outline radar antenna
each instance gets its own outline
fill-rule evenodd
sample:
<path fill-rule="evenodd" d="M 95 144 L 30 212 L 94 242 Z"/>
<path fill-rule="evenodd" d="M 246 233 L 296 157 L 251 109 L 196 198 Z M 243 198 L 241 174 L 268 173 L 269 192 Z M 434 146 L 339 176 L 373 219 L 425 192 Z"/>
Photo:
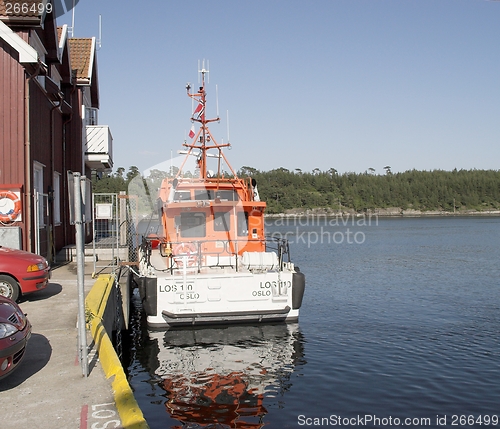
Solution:
<path fill-rule="evenodd" d="M 209 61 L 204 59 L 201 62 L 201 68 L 200 65 L 200 60 L 198 60 L 198 74 L 199 72 L 198 78 L 198 82 L 199 84 L 204 81 L 205 74 L 206 76 L 206 80 L 208 85 L 210 83 L 209 78 Z M 205 60 L 206 62 L 206 69 L 205 66 Z"/>

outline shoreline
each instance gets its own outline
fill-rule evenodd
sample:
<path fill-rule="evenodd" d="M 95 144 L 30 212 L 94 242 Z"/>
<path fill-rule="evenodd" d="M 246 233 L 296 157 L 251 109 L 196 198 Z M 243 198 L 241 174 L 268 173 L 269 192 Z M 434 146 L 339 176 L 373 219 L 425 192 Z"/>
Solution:
<path fill-rule="evenodd" d="M 441 210 L 432 210 L 426 211 L 397 208 L 391 208 L 370 210 L 363 212 L 357 212 L 352 209 L 337 211 L 330 209 L 323 209 L 319 208 L 302 210 L 298 209 L 293 209 L 284 213 L 270 214 L 265 214 L 265 218 L 293 218 L 316 217 L 324 217 L 328 218 L 337 217 L 386 217 L 390 218 L 403 217 L 438 217 L 481 216 L 500 216 L 500 210 L 486 210 L 482 211 L 474 210 L 460 210 L 453 212 Z"/>

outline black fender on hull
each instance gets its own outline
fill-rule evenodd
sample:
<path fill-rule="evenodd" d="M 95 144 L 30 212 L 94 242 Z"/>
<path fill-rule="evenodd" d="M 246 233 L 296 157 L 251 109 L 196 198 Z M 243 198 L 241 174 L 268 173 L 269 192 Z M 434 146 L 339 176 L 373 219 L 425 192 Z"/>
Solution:
<path fill-rule="evenodd" d="M 157 278 L 153 277 L 143 277 L 134 275 L 134 280 L 138 287 L 140 297 L 142 301 L 144 312 L 149 316 L 157 316 Z"/>
<path fill-rule="evenodd" d="M 299 309 L 301 306 L 305 290 L 305 275 L 299 271 L 299 267 L 296 267 L 296 271 L 292 277 L 292 309 Z"/>

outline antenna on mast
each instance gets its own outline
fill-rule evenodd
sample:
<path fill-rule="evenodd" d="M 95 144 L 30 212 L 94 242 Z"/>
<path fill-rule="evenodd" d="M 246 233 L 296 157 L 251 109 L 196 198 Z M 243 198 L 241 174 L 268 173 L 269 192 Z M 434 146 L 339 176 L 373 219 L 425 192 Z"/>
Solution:
<path fill-rule="evenodd" d="M 220 123 L 219 110 L 218 93 L 218 85 L 216 85 L 216 112 L 218 120 L 219 124 Z"/>
<path fill-rule="evenodd" d="M 206 74 L 207 76 L 207 83 L 209 83 L 209 62 L 210 61 L 206 60 L 207 66 L 205 69 L 205 59 L 203 59 L 203 60 L 201 63 L 201 69 L 200 66 L 200 60 L 198 60 L 198 70 L 199 74 L 198 79 L 198 83 L 200 83 L 200 75 L 202 76 Z"/>
<path fill-rule="evenodd" d="M 228 144 L 230 144 L 229 131 L 229 112 L 227 109 L 227 138 Z"/>
<path fill-rule="evenodd" d="M 97 42 L 96 41 L 97 46 L 97 50 L 100 50 L 102 46 L 102 15 L 99 15 L 99 27 L 98 34 L 99 34 Z"/>
<path fill-rule="evenodd" d="M 72 15 L 72 24 L 70 28 L 68 30 L 69 34 L 70 32 L 71 34 L 72 39 L 74 37 L 75 19 L 75 1 L 77 0 L 73 0 Z"/>

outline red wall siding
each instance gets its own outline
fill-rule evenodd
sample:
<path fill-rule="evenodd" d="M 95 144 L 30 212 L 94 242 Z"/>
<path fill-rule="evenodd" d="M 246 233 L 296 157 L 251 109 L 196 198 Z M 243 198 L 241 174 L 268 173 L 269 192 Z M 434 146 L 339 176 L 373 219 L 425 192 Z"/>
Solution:
<path fill-rule="evenodd" d="M 61 208 L 60 215 L 62 224 L 58 225 L 54 225 L 53 234 L 56 249 L 58 250 L 66 245 L 64 235 L 64 206 L 68 204 L 66 196 L 67 195 L 64 191 L 64 183 L 66 180 L 66 173 L 64 172 L 63 161 L 63 134 L 62 130 L 63 124 L 63 119 L 61 114 L 58 109 L 57 109 L 53 116 L 54 146 L 54 157 L 53 161 L 54 165 L 54 172 L 61 173 L 60 180 L 60 200 Z"/>
<path fill-rule="evenodd" d="M 25 174 L 25 119 L 25 74 L 24 67 L 18 63 L 18 53 L 0 38 L 0 185 L 21 184 L 26 193 Z M 22 221 L 15 224 L 21 229 L 23 248 L 26 248 L 26 198 L 22 202 Z"/>
<path fill-rule="evenodd" d="M 25 74 L 24 69 L 17 61 L 18 54 L 0 38 L 0 159 L 0 184 L 8 184 L 19 183 L 24 184 L 24 142 L 25 138 L 24 113 Z"/>
<path fill-rule="evenodd" d="M 30 126 L 31 160 L 40 162 L 45 165 L 44 186 L 43 192 L 47 193 L 47 186 L 53 182 L 49 176 L 51 164 L 51 111 L 52 105 L 40 88 L 33 80 L 30 84 Z"/>
<path fill-rule="evenodd" d="M 23 222 L 17 225 L 22 227 L 23 235 L 23 249 L 34 250 L 35 226 L 33 222 L 33 162 L 37 161 L 44 165 L 44 193 L 48 193 L 49 187 L 53 187 L 53 172 L 61 173 L 61 224 L 53 226 L 52 234 L 56 251 L 68 244 L 74 243 L 74 229 L 69 223 L 67 192 L 67 170 L 82 172 L 82 122 L 81 118 L 82 90 L 69 87 L 63 89 L 73 110 L 70 121 L 65 123 L 69 118 L 63 117 L 58 108 L 54 109 L 42 88 L 34 80 L 29 83 L 29 160 L 26 164 L 26 99 L 25 95 L 27 75 L 24 68 L 18 61 L 18 53 L 0 38 L 0 185 L 19 183 L 24 186 L 24 193 L 28 195 L 23 203 Z M 41 232 L 41 254 L 47 255 L 50 239 L 47 228 Z M 28 228 L 25 222 L 28 218 L 27 209 L 27 197 L 31 198 L 31 240 L 28 236 Z M 16 33 L 24 39 L 28 40 L 27 31 Z M 27 174 L 30 181 L 31 189 L 27 189 L 26 182 Z M 87 243 L 93 237 L 89 234 L 86 238 Z M 53 219 L 48 219 L 47 224 L 53 224 Z"/>

